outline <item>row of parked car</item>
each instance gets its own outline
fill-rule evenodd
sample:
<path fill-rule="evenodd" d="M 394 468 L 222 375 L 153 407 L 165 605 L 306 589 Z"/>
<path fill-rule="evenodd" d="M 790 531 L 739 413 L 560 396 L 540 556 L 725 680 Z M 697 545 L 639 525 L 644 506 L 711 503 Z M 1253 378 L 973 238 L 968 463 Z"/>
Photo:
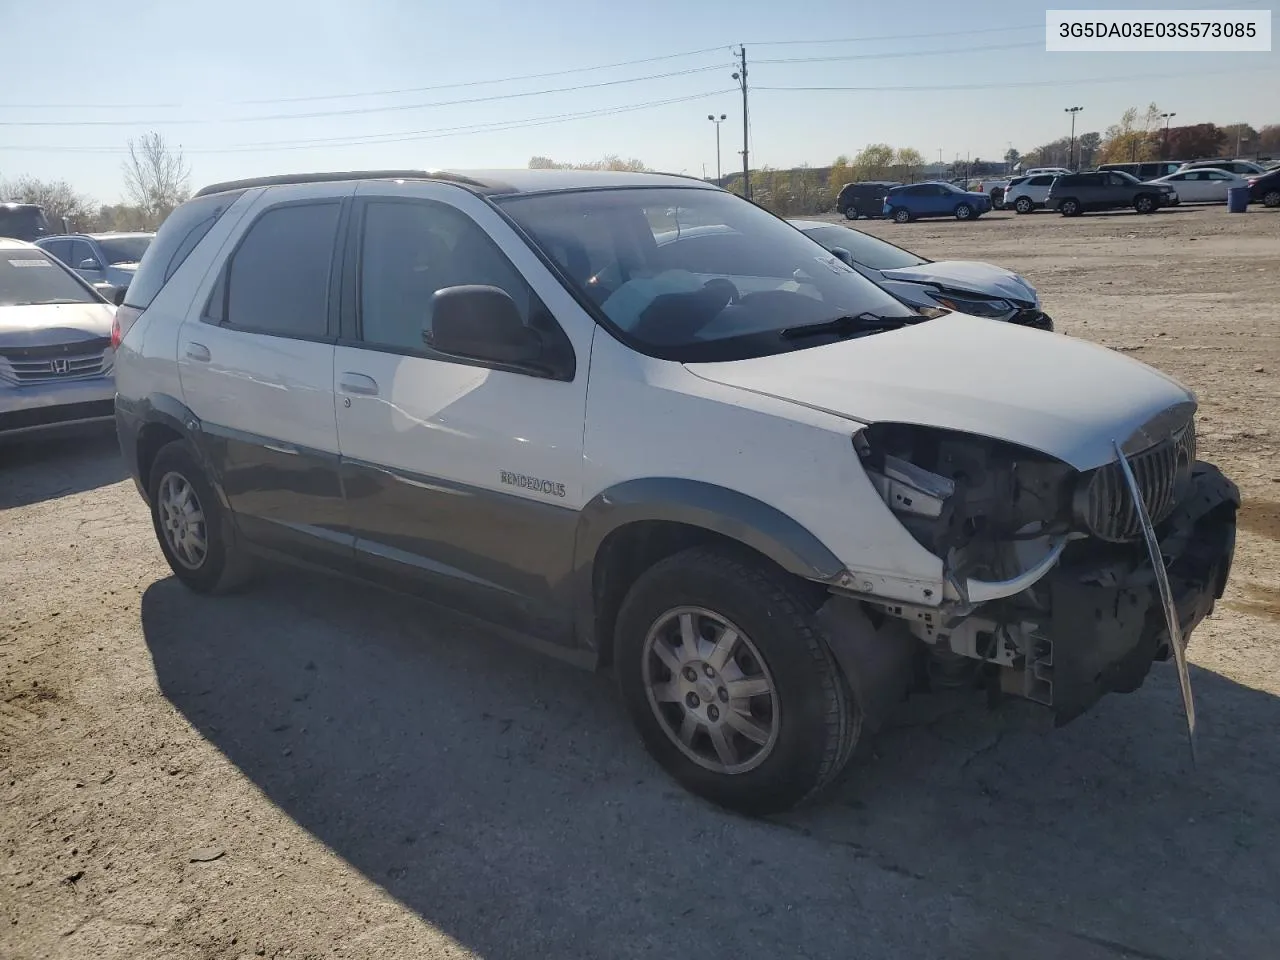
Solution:
<path fill-rule="evenodd" d="M 1034 168 L 1014 178 L 958 184 L 942 181 L 907 184 L 885 181 L 870 181 L 846 184 L 837 200 L 837 210 L 852 221 L 862 217 L 883 217 L 902 223 L 925 217 L 953 217 L 959 220 L 973 219 L 992 209 L 1010 208 L 1023 215 L 1046 207 L 1071 217 L 1088 211 L 1131 208 L 1140 213 L 1152 213 L 1162 207 L 1188 203 L 1224 203 L 1231 188 L 1243 187 L 1249 190 L 1249 202 L 1271 207 L 1280 206 L 1280 167 L 1267 169 L 1247 160 L 1178 162 L 1107 164 L 1088 172 L 1076 172 L 1063 168 Z"/>

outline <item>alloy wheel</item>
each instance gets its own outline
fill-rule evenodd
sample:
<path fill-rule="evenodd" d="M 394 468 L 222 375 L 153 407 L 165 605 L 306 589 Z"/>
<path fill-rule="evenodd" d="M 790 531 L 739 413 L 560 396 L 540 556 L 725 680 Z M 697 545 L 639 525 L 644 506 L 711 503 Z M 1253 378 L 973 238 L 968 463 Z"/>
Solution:
<path fill-rule="evenodd" d="M 208 555 L 208 543 L 205 515 L 193 486 L 184 476 L 176 472 L 168 472 L 161 479 L 157 509 L 162 533 L 172 554 L 183 567 L 193 571 L 198 570 L 204 563 Z"/>
<path fill-rule="evenodd" d="M 659 616 L 647 632 L 642 653 L 642 675 L 649 705 L 665 734 L 687 758 L 705 769 L 720 774 L 742 774 L 764 763 L 776 744 L 780 728 L 780 703 L 774 680 L 751 639 L 721 615 L 701 607 L 677 607 Z"/>

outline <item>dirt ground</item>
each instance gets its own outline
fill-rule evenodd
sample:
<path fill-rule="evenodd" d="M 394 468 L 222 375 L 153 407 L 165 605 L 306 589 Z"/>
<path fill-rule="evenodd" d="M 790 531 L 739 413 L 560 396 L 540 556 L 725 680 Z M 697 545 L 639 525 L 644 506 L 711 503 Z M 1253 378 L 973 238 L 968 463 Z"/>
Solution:
<path fill-rule="evenodd" d="M 647 758 L 626 723 L 610 682 L 539 657 L 417 603 L 345 583 L 277 573 L 246 595 L 213 601 L 189 594 L 171 578 L 109 433 L 0 449 L 0 959 L 109 958 L 365 957 L 392 960 L 445 957 L 1021 958 L 1189 960 L 1275 957 L 1280 907 L 1280 210 L 1232 216 L 1219 208 L 1076 218 L 996 214 L 974 223 L 866 224 L 866 229 L 935 258 L 983 259 L 1019 270 L 1036 284 L 1061 330 L 1127 352 L 1184 380 L 1201 396 L 1201 451 L 1238 481 L 1246 498 L 1230 592 L 1190 645 L 1201 724 L 1200 767 L 1189 764 L 1173 666 L 1160 663 L 1139 693 L 1112 697 L 1061 731 L 1021 704 L 991 712 L 969 697 L 915 699 L 825 803 L 764 823 L 729 816 L 682 793 Z"/>

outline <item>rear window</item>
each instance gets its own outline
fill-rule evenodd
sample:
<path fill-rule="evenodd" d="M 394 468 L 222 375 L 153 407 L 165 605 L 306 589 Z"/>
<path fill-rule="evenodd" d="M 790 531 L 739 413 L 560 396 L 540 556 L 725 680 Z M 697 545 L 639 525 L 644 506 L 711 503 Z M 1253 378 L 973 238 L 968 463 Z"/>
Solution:
<path fill-rule="evenodd" d="M 238 191 L 211 195 L 187 202 L 174 211 L 163 223 L 143 255 L 140 265 L 126 292 L 125 304 L 145 310 L 175 272 L 223 214 L 244 192 Z"/>

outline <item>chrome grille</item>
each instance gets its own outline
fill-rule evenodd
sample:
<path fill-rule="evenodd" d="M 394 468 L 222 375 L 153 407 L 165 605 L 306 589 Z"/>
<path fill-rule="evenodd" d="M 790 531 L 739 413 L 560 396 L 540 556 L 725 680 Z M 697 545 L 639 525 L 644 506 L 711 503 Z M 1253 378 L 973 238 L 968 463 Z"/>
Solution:
<path fill-rule="evenodd" d="M 110 368 L 109 338 L 96 338 L 92 340 L 50 346 L 11 348 L 0 348 L 0 379 L 16 386 L 89 378 L 102 375 Z"/>
<path fill-rule="evenodd" d="M 1188 481 L 1196 454 L 1194 423 L 1189 421 L 1179 432 L 1165 440 L 1127 458 L 1136 480 L 1152 523 L 1159 524 L 1171 513 Z M 1077 507 L 1078 514 L 1090 531 L 1099 538 L 1114 542 L 1137 540 L 1141 532 L 1138 516 L 1119 463 L 1115 462 L 1096 469 L 1085 481 Z"/>

